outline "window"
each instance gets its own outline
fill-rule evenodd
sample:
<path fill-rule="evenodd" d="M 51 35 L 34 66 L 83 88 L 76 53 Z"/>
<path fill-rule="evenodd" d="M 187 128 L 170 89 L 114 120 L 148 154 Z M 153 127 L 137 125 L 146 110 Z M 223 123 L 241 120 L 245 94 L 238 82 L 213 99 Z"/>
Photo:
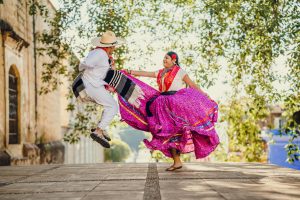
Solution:
<path fill-rule="evenodd" d="M 274 120 L 274 129 L 281 129 L 283 126 L 283 121 L 281 117 L 275 117 Z"/>
<path fill-rule="evenodd" d="M 11 67 L 9 71 L 9 144 L 18 144 L 19 142 L 19 111 L 18 113 L 19 105 L 19 90 L 18 92 L 19 79 L 17 75 L 15 67 Z"/>

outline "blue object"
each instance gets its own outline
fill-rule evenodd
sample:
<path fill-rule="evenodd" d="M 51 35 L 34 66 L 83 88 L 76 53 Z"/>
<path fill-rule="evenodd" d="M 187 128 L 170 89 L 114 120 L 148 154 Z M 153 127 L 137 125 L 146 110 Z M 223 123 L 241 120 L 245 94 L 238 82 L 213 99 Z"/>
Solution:
<path fill-rule="evenodd" d="M 280 130 L 274 129 L 269 132 L 270 137 L 266 138 L 265 136 L 264 138 L 267 142 L 271 139 L 273 139 L 274 143 L 268 143 L 268 157 L 269 163 L 278 165 L 284 167 L 300 170 L 300 161 L 294 161 L 296 162 L 290 164 L 286 161 L 287 159 L 287 152 L 285 149 L 285 145 L 289 143 L 289 136 L 285 134 L 280 135 Z M 300 138 L 298 138 L 293 141 L 293 143 L 298 145 L 299 148 L 300 146 Z"/>
<path fill-rule="evenodd" d="M 282 132 L 278 129 L 272 129 L 274 130 L 270 130 L 270 133 L 273 135 L 280 135 L 281 133 Z"/>

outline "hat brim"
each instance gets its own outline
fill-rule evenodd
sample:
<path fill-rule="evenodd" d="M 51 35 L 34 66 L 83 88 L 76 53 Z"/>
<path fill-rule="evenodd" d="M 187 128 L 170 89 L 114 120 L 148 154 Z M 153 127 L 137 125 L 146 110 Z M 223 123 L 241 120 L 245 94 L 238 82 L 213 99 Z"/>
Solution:
<path fill-rule="evenodd" d="M 124 39 L 118 38 L 117 38 L 116 42 L 115 42 L 112 44 L 105 44 L 100 42 L 101 37 L 100 39 L 100 37 L 96 37 L 91 40 L 91 44 L 94 46 L 101 47 L 108 47 L 117 46 L 124 45 L 126 41 Z"/>

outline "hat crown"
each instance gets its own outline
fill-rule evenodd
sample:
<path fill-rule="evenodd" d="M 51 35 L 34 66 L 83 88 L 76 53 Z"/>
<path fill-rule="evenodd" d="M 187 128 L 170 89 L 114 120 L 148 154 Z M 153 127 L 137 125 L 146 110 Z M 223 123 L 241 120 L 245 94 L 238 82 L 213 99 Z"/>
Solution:
<path fill-rule="evenodd" d="M 107 31 L 101 36 L 100 41 L 102 43 L 113 43 L 117 41 L 117 39 L 114 32 L 110 31 Z"/>
<path fill-rule="evenodd" d="M 101 37 L 96 37 L 91 40 L 91 44 L 94 46 L 103 47 L 109 47 L 121 45 L 125 43 L 125 41 L 121 39 L 116 37 L 115 33 L 111 31 L 107 31 L 103 33 Z"/>

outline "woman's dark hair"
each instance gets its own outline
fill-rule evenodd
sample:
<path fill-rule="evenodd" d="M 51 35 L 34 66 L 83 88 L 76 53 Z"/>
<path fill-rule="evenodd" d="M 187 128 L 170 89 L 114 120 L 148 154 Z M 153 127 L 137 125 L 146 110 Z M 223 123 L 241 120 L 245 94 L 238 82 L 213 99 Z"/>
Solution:
<path fill-rule="evenodd" d="M 170 51 L 166 54 L 168 55 L 172 58 L 170 59 L 176 59 L 175 63 L 177 63 L 175 64 L 179 66 L 179 58 L 177 54 L 178 53 L 172 52 L 174 51 Z"/>

